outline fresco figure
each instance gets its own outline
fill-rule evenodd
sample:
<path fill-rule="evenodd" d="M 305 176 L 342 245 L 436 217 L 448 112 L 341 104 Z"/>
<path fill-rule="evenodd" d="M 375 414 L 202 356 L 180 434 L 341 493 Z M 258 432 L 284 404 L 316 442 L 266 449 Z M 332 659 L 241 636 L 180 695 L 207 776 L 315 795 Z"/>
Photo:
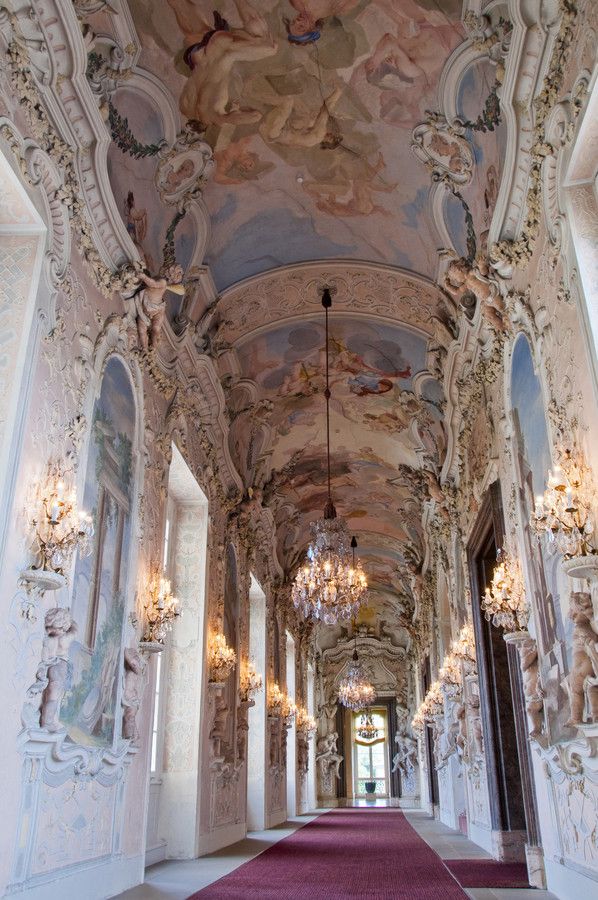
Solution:
<path fill-rule="evenodd" d="M 212 27 L 205 21 L 200 4 L 197 0 L 168 0 L 185 39 L 184 59 L 191 70 L 188 80 L 181 93 L 179 104 L 180 110 L 188 119 L 198 121 L 202 126 L 231 124 L 236 125 L 256 124 L 261 118 L 261 113 L 258 109 L 242 108 L 232 96 L 232 75 L 236 63 L 244 61 L 257 61 L 274 55 L 277 50 L 277 43 L 270 33 L 265 18 L 245 0 L 234 0 L 242 23 L 242 28 L 233 28 L 216 10 Z"/>
<path fill-rule="evenodd" d="M 216 151 L 214 157 L 216 164 L 216 172 L 213 179 L 220 184 L 240 184 L 244 182 L 255 181 L 262 175 L 274 170 L 274 163 L 260 160 L 258 154 L 250 149 L 253 136 L 249 135 L 231 143 L 223 149 Z"/>
<path fill-rule="evenodd" d="M 325 19 L 334 16 L 339 16 L 351 10 L 357 6 L 359 0 L 290 0 L 291 6 L 296 10 L 297 14 L 293 20 L 285 19 L 289 43 L 300 45 L 314 43 L 320 39 L 322 26 Z"/>
<path fill-rule="evenodd" d="M 129 190 L 125 203 L 125 218 L 127 230 L 131 238 L 137 247 L 141 249 L 142 243 L 146 236 L 147 232 L 147 213 L 145 209 L 137 209 L 133 192 Z"/>
<path fill-rule="evenodd" d="M 377 160 L 373 165 L 362 159 L 349 163 L 348 160 L 338 166 L 337 176 L 333 181 L 320 183 L 316 182 L 305 183 L 304 187 L 311 195 L 317 198 L 316 205 L 319 210 L 335 216 L 368 216 L 373 213 L 380 213 L 384 215 L 390 215 L 389 211 L 375 203 L 373 198 L 374 192 L 392 193 L 398 184 L 384 182 L 379 176 L 385 165 L 384 157 L 380 153 Z"/>
<path fill-rule="evenodd" d="M 294 96 L 283 96 L 279 105 L 266 114 L 259 128 L 260 133 L 266 142 L 276 142 L 284 145 L 307 148 L 325 144 L 327 149 L 342 142 L 342 137 L 331 125 L 331 115 L 342 94 L 341 88 L 337 86 L 328 98 L 323 103 L 313 122 L 301 125 L 294 118 L 295 100 Z"/>

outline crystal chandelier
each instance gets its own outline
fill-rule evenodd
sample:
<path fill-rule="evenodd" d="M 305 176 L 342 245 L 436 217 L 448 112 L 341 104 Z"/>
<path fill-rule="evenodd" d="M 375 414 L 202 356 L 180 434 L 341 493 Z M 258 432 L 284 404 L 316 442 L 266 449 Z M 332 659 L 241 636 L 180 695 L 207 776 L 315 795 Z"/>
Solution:
<path fill-rule="evenodd" d="M 330 290 L 325 287 L 322 297 L 322 304 L 325 310 L 326 332 L 326 386 L 324 394 L 326 401 L 327 465 L 327 478 L 328 496 L 323 518 L 312 524 L 313 540 L 308 549 L 306 563 L 298 570 L 292 590 L 293 604 L 306 619 L 318 620 L 328 625 L 336 624 L 340 620 L 349 620 L 357 616 L 367 588 L 367 580 L 360 562 L 355 560 L 355 550 L 358 544 L 354 536 L 349 540 L 345 521 L 337 516 L 331 492 L 330 438 L 329 330 L 328 325 L 328 311 L 332 304 Z"/>
<path fill-rule="evenodd" d="M 531 525 L 538 534 L 547 534 L 550 541 L 554 542 L 558 551 L 567 559 L 579 556 L 591 556 L 597 553 L 593 540 L 594 527 L 591 518 L 591 509 L 594 495 L 590 473 L 588 468 L 580 457 L 573 454 L 571 450 L 565 449 L 559 453 L 560 465 L 555 466 L 548 478 L 548 485 L 543 495 L 536 497 L 534 512 L 531 517 Z"/>
<path fill-rule="evenodd" d="M 352 662 L 345 677 L 340 681 L 338 692 L 338 700 L 345 707 L 356 711 L 368 706 L 374 701 L 376 694 L 375 689 L 369 681 L 363 671 L 359 662 L 356 643 L 356 636 Z"/>
<path fill-rule="evenodd" d="M 527 629 L 530 611 L 526 599 L 521 568 L 519 561 L 511 557 L 504 551 L 499 550 L 497 557 L 497 565 L 494 570 L 490 586 L 485 588 L 485 594 L 481 605 L 487 619 L 492 621 L 496 627 L 502 627 L 507 632 L 513 632 Z"/>
<path fill-rule="evenodd" d="M 367 709 L 361 717 L 357 730 L 357 735 L 362 739 L 368 741 L 374 741 L 378 736 L 379 730 L 373 722 L 373 716 L 372 711 Z"/>

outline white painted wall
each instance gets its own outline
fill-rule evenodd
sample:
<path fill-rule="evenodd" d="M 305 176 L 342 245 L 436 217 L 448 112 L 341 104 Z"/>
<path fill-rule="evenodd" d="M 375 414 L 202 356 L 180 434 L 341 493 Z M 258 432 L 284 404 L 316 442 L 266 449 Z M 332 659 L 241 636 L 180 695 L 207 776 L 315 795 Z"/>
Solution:
<path fill-rule="evenodd" d="M 297 788 L 296 767 L 297 763 L 296 740 L 296 725 L 293 717 L 291 726 L 287 729 L 287 764 L 286 769 L 287 791 L 287 817 L 295 816 L 297 812 Z M 291 700 L 295 701 L 296 697 L 295 652 L 295 641 L 287 631 L 286 636 L 286 691 Z"/>
<path fill-rule="evenodd" d="M 266 828 L 266 732 L 267 719 L 266 704 L 266 693 L 265 688 L 254 697 L 255 705 L 249 709 L 248 724 L 247 789 L 247 830 L 261 830 Z M 266 596 L 258 583 L 252 574 L 249 598 L 250 602 L 249 617 L 249 655 L 257 672 L 261 674 L 265 683 L 266 663 Z"/>

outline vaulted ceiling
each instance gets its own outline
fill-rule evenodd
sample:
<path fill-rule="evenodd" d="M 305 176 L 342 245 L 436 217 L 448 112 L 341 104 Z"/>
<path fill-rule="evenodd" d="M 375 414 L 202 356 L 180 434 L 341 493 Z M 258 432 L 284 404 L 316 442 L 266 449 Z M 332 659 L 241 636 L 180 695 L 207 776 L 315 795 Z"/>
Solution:
<path fill-rule="evenodd" d="M 440 472 L 446 448 L 442 375 L 434 361 L 450 304 L 438 284 L 448 254 L 470 258 L 484 248 L 498 190 L 505 141 L 498 98 L 497 60 L 473 48 L 462 22 L 461 0 L 236 0 L 223 0 L 215 13 L 211 0 L 128 0 L 141 47 L 138 63 L 155 81 L 154 99 L 143 97 L 134 80 L 122 82 L 112 96 L 111 125 L 116 140 L 109 153 L 110 180 L 130 234 L 151 271 L 157 271 L 174 257 L 185 268 L 205 261 L 219 290 L 217 363 L 231 410 L 230 451 L 246 486 L 272 508 L 277 523 L 279 560 L 290 575 L 309 543 L 309 523 L 322 513 L 326 495 L 323 379 L 324 341 L 321 289 L 327 283 L 335 292 L 331 321 L 332 459 L 334 500 L 358 538 L 362 558 L 381 607 L 394 595 L 397 609 L 403 605 L 405 561 L 423 558 L 422 500 Z M 194 169 L 183 153 L 156 182 L 156 159 L 168 131 L 186 124 L 187 131 L 208 142 L 216 165 L 199 201 L 208 223 L 199 260 L 197 220 L 164 205 Z M 180 124 L 162 106 L 160 91 L 177 100 Z"/>

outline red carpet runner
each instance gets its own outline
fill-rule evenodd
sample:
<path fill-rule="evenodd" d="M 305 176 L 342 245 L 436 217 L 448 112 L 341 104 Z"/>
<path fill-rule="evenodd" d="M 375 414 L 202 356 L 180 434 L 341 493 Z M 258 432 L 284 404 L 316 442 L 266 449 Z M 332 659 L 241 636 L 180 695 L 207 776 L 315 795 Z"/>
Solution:
<path fill-rule="evenodd" d="M 514 862 L 509 863 L 486 859 L 469 859 L 453 860 L 445 860 L 446 865 L 463 887 L 506 888 L 529 888 L 527 864 Z"/>
<path fill-rule="evenodd" d="M 350 898 L 385 900 L 460 900 L 467 897 L 438 856 L 417 834 L 400 811 L 392 809 L 349 808 L 330 810 L 220 880 L 192 895 L 188 900 L 316 900 L 346 900 Z"/>

